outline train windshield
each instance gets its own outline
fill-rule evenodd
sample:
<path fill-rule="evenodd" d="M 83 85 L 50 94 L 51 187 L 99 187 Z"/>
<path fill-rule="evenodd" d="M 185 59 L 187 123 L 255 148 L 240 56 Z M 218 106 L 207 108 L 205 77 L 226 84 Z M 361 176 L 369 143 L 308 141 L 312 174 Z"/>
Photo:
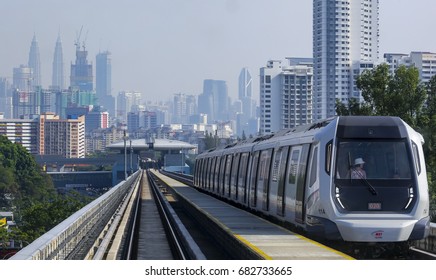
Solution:
<path fill-rule="evenodd" d="M 339 141 L 337 152 L 336 171 L 336 179 L 411 179 L 411 164 L 414 162 L 410 160 L 405 140 L 397 141 L 350 141 Z"/>
<path fill-rule="evenodd" d="M 407 212 L 411 210 L 416 202 L 416 198 L 415 194 L 417 190 L 413 174 L 413 163 L 411 153 L 406 140 L 349 140 L 341 139 L 338 143 L 334 184 L 335 186 L 332 191 L 338 209 L 345 212 L 368 211 L 375 212 L 379 211 L 400 212 Z"/>

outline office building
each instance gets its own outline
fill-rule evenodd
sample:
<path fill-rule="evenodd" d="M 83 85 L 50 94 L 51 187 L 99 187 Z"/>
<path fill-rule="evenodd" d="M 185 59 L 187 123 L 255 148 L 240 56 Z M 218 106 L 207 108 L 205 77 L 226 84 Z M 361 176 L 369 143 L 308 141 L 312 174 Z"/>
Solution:
<path fill-rule="evenodd" d="M 174 94 L 173 103 L 173 118 L 172 123 L 185 124 L 189 124 L 190 122 L 190 116 L 195 115 L 197 110 L 197 106 L 196 97 L 193 95 L 188 95 L 180 93 L 178 94 Z"/>
<path fill-rule="evenodd" d="M 93 73 L 92 64 L 88 63 L 87 57 L 88 53 L 86 49 L 84 44 L 81 50 L 80 46 L 80 42 L 76 42 L 76 57 L 75 64 L 72 64 L 71 67 L 70 86 L 77 89 L 81 91 L 93 91 Z"/>
<path fill-rule="evenodd" d="M 1 78 L 0 76 L 0 112 L 4 114 L 2 115 L 6 118 L 11 118 L 12 116 L 12 106 L 11 89 L 10 84 L 6 78 Z"/>
<path fill-rule="evenodd" d="M 132 112 L 134 107 L 137 106 L 141 105 L 142 98 L 140 92 L 133 91 L 131 92 L 122 91 L 121 93 L 120 91 L 117 97 L 116 116 L 118 120 L 124 123 L 127 123 L 127 113 Z"/>
<path fill-rule="evenodd" d="M 203 93 L 199 95 L 198 100 L 198 113 L 207 114 L 209 123 L 225 122 L 230 119 L 229 108 L 230 110 L 230 99 L 228 95 L 228 89 L 226 81 L 220 80 L 216 80 L 208 79 L 204 80 L 203 87 Z"/>
<path fill-rule="evenodd" d="M 112 76 L 111 53 L 107 51 L 101 52 L 96 56 L 96 90 L 97 100 L 98 104 L 106 108 L 111 116 L 115 116 L 115 99 L 112 95 L 112 84 L 111 82 Z"/>

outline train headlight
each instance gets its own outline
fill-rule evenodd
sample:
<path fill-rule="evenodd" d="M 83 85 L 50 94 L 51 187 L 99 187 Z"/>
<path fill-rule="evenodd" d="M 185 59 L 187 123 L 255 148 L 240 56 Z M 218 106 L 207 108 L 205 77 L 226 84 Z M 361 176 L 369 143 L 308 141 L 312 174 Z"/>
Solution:
<path fill-rule="evenodd" d="M 342 208 L 345 209 L 345 208 L 342 202 L 341 203 L 340 194 L 340 190 L 337 186 L 335 189 L 335 196 L 337 201 Z"/>
<path fill-rule="evenodd" d="M 404 209 L 406 209 L 410 206 L 412 201 L 414 197 L 413 187 L 411 185 L 409 188 L 409 198 L 408 202 L 405 207 Z"/>

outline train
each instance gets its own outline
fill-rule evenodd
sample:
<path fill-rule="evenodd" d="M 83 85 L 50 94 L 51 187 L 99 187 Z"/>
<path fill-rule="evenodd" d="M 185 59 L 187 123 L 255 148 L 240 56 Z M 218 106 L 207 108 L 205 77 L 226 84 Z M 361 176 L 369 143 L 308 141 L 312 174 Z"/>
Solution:
<path fill-rule="evenodd" d="M 287 225 L 315 238 L 359 244 L 405 244 L 428 237 L 430 228 L 429 195 L 425 161 L 422 145 L 424 141 L 422 136 L 399 117 L 383 116 L 337 116 L 328 119 L 262 136 L 255 137 L 204 152 L 197 157 L 193 175 L 193 183 L 197 188 Z M 363 166 L 364 173 L 357 172 Z"/>

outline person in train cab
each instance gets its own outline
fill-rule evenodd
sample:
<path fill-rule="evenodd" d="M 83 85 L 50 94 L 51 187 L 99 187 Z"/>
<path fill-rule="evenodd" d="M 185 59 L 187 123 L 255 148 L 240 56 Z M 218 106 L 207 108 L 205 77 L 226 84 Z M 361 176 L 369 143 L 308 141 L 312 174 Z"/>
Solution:
<path fill-rule="evenodd" d="M 365 163 L 362 158 L 356 158 L 354 164 L 353 168 L 352 166 L 351 177 L 353 179 L 366 179 L 366 172 L 363 168 L 363 167 Z"/>

